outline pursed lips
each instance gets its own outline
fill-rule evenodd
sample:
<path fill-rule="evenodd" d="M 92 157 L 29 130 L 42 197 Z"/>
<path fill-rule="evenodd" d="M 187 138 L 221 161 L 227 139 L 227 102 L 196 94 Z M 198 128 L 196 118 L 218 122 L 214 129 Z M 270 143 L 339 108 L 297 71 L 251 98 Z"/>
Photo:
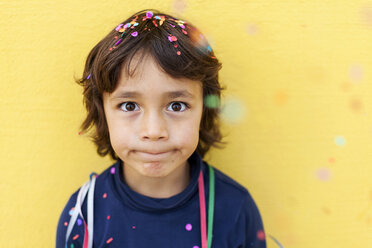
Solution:
<path fill-rule="evenodd" d="M 161 160 L 166 158 L 170 153 L 169 151 L 167 152 L 155 153 L 141 152 L 140 150 L 139 154 L 142 158 L 148 160 L 152 161 L 156 161 Z"/>
<path fill-rule="evenodd" d="M 165 153 L 167 152 L 144 152 L 146 153 L 155 155 Z"/>

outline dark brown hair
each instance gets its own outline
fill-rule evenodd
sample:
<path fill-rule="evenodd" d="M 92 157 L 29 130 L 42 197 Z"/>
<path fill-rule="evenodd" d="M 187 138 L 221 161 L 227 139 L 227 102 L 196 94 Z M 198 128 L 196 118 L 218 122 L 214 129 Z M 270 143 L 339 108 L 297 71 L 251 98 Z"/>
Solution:
<path fill-rule="evenodd" d="M 151 55 L 164 71 L 174 78 L 186 78 L 202 82 L 203 87 L 203 112 L 200 125 L 198 146 L 196 150 L 203 158 L 212 146 L 222 149 L 221 144 L 227 144 L 221 141 L 223 137 L 220 130 L 220 105 L 221 91 L 226 89 L 220 86 L 218 78 L 218 71 L 222 68 L 222 64 L 218 61 L 208 43 L 200 31 L 188 22 L 183 21 L 153 9 L 146 9 L 138 12 L 123 22 L 106 35 L 90 52 L 86 61 L 83 77 L 74 81 L 83 87 L 83 102 L 87 110 L 87 115 L 80 127 L 81 133 L 85 133 L 94 125 L 95 131 L 89 136 L 97 147 L 97 153 L 102 157 L 108 154 L 115 160 L 119 158 L 110 144 L 109 132 L 103 106 L 102 96 L 104 92 L 112 93 L 116 88 L 121 69 L 126 65 L 127 75 L 132 76 L 135 71 L 130 72 L 130 64 L 133 57 L 139 52 L 142 56 L 140 62 L 145 54 Z M 206 103 L 207 96 L 213 96 L 217 101 L 213 107 Z"/>

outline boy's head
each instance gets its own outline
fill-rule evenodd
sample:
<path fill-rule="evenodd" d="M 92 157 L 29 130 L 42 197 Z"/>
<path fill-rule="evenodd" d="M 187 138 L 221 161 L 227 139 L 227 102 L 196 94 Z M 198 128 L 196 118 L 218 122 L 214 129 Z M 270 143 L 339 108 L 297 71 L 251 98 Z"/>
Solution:
<path fill-rule="evenodd" d="M 218 75 L 221 65 L 215 57 L 213 52 L 206 40 L 198 30 L 190 24 L 155 10 L 143 10 L 135 14 L 117 26 L 92 49 L 87 58 L 83 77 L 75 81 L 84 87 L 84 101 L 88 114 L 81 126 L 81 131 L 85 133 L 90 127 L 95 126 L 94 132 L 91 136 L 97 147 L 98 154 L 102 156 L 110 154 L 113 159 L 120 158 L 124 161 L 130 159 L 129 154 L 133 151 L 157 153 L 166 151 L 170 153 L 154 155 L 142 153 L 134 153 L 133 159 L 146 160 L 158 159 L 177 160 L 177 158 L 185 160 L 196 150 L 203 158 L 211 146 L 220 148 L 219 144 L 223 144 L 219 121 L 219 101 L 222 89 L 219 84 Z M 217 100 L 213 107 L 205 101 L 210 97 Z M 139 94 L 129 96 L 129 92 L 134 91 Z M 192 95 L 187 97 L 184 92 L 188 92 Z"/>

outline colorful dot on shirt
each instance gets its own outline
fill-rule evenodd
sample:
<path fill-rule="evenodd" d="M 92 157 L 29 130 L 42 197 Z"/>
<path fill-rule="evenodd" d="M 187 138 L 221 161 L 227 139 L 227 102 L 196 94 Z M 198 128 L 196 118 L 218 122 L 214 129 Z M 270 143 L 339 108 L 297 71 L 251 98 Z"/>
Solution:
<path fill-rule="evenodd" d="M 112 173 L 110 174 L 115 174 L 115 167 L 112 167 L 110 171 Z"/>
<path fill-rule="evenodd" d="M 104 193 L 103 196 L 103 198 L 107 198 L 107 193 Z"/>
<path fill-rule="evenodd" d="M 136 227 L 134 226 L 132 226 L 132 229 L 136 229 Z"/>
<path fill-rule="evenodd" d="M 105 242 L 108 244 L 112 242 L 113 238 L 112 237 L 110 238 Z"/>
<path fill-rule="evenodd" d="M 190 224 L 186 224 L 185 228 L 186 228 L 187 231 L 191 231 L 192 229 L 192 225 Z"/>
<path fill-rule="evenodd" d="M 73 238 L 73 240 L 76 240 L 79 236 L 77 233 Z"/>
<path fill-rule="evenodd" d="M 193 248 L 199 248 L 199 246 L 193 246 Z"/>
<path fill-rule="evenodd" d="M 265 234 L 263 230 L 258 230 L 257 233 L 257 238 L 260 240 L 265 240 Z"/>
<path fill-rule="evenodd" d="M 67 226 L 69 224 L 66 222 L 64 222 L 64 226 Z"/>
<path fill-rule="evenodd" d="M 75 208 L 73 207 L 72 207 L 69 212 L 69 214 L 71 217 Z"/>
<path fill-rule="evenodd" d="M 78 217 L 77 222 L 77 223 L 79 227 L 82 223 L 82 220 L 79 218 Z"/>
<path fill-rule="evenodd" d="M 108 221 L 110 219 L 110 215 L 108 215 L 107 218 Z"/>

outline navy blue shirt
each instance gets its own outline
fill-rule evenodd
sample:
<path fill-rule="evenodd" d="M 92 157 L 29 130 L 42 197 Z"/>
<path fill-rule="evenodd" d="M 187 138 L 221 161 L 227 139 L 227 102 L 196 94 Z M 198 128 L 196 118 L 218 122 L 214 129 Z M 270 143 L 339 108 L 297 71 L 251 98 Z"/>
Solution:
<path fill-rule="evenodd" d="M 188 185 L 182 192 L 168 198 L 152 198 L 133 191 L 125 182 L 122 169 L 123 162 L 119 159 L 112 165 L 103 171 L 96 179 L 94 194 L 94 224 L 93 247 L 98 248 L 117 248 L 121 247 L 138 248 L 201 248 L 201 236 L 198 179 L 201 170 L 203 171 L 206 203 L 206 215 L 208 224 L 209 174 L 208 163 L 202 160 L 201 156 L 195 151 L 188 160 L 190 165 L 190 181 Z M 213 166 L 215 177 L 215 199 L 212 242 L 212 248 L 266 248 L 266 241 L 263 224 L 259 211 L 252 197 L 247 189 Z M 71 195 L 60 216 L 57 228 L 56 239 L 56 248 L 65 248 L 65 239 L 68 223 L 71 217 L 71 209 L 75 206 L 79 189 Z M 79 248 L 83 246 L 84 232 L 84 225 L 80 216 L 73 228 L 67 243 L 67 248 Z M 87 196 L 81 208 L 85 221 L 87 221 Z"/>

